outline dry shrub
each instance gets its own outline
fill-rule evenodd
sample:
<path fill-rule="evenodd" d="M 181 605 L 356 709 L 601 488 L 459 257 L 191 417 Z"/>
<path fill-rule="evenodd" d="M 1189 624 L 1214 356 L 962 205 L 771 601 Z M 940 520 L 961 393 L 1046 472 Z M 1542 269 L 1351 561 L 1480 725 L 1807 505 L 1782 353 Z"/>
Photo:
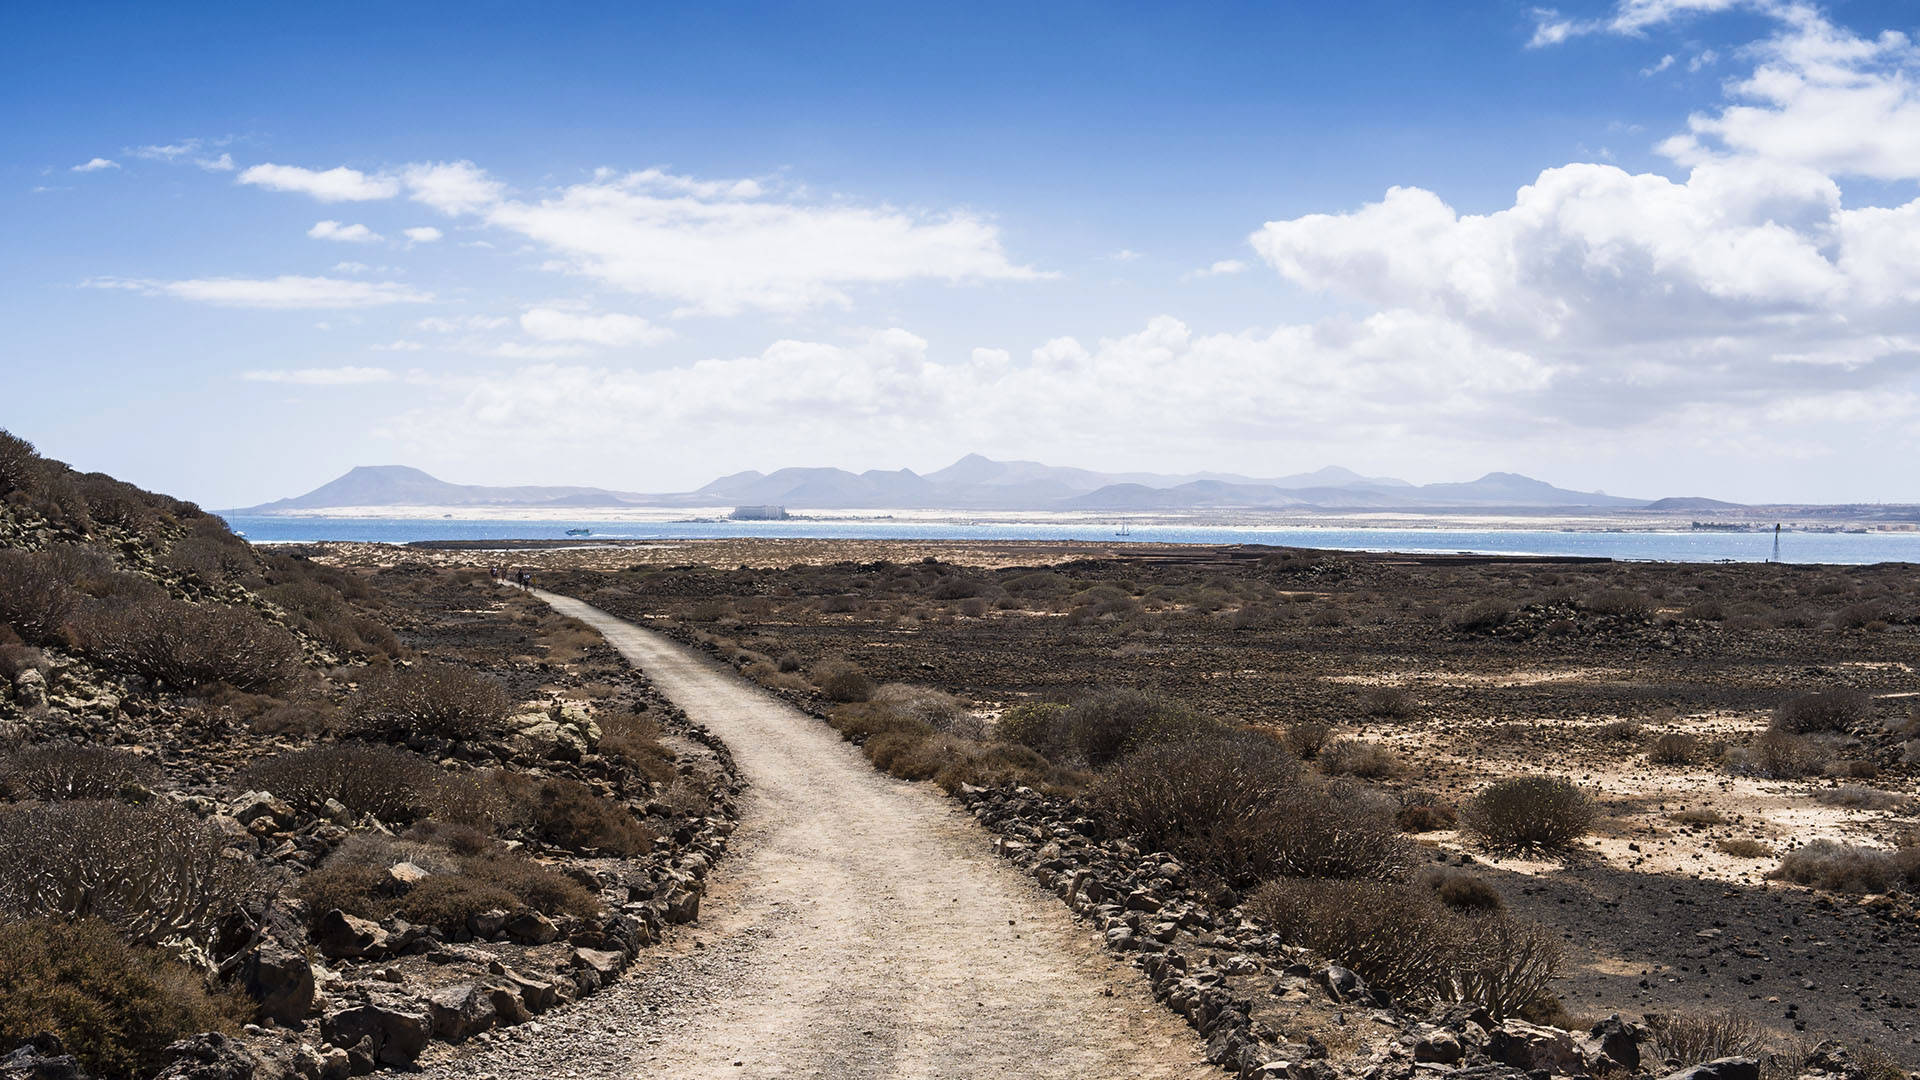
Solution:
<path fill-rule="evenodd" d="M 658 839 L 650 828 L 637 819 L 625 804 L 605 796 L 581 782 L 552 777 L 542 782 L 532 812 L 531 828 L 538 839 L 557 847 L 573 850 L 591 849 L 621 856 L 637 855 L 651 851 Z"/>
<path fill-rule="evenodd" d="M 1404 688 L 1389 686 L 1374 686 L 1363 691 L 1360 696 L 1360 705 L 1362 714 L 1369 717 L 1391 719 L 1410 719 L 1416 716 L 1418 711 L 1417 702 L 1413 695 Z"/>
<path fill-rule="evenodd" d="M 1897 793 L 1861 785 L 1841 785 L 1836 787 L 1816 790 L 1813 794 L 1815 801 L 1825 805 L 1868 810 L 1901 812 L 1911 810 L 1914 805 L 1913 800 Z"/>
<path fill-rule="evenodd" d="M 1314 760 L 1326 748 L 1332 732 L 1331 725 L 1318 721 L 1297 721 L 1287 726 L 1283 734 L 1283 742 L 1296 756 L 1304 760 Z"/>
<path fill-rule="evenodd" d="M 1650 763 L 1675 766 L 1685 766 L 1693 764 L 1699 760 L 1701 751 L 1700 740 L 1693 735 L 1681 732 L 1669 732 L 1656 737 L 1649 746 L 1648 757 Z"/>
<path fill-rule="evenodd" d="M 828 661 L 816 667 L 813 676 L 814 683 L 829 700 L 841 703 L 862 702 L 868 700 L 875 688 L 872 680 L 855 666 L 844 661 Z"/>
<path fill-rule="evenodd" d="M 1504 900 L 1498 890 L 1483 878 L 1464 869 L 1448 866 L 1433 866 L 1419 874 L 1419 882 L 1432 889 L 1439 900 L 1450 909 L 1473 913 L 1497 913 L 1505 910 Z"/>
<path fill-rule="evenodd" d="M 1774 853 L 1772 846 L 1758 840 L 1749 838 L 1733 838 L 1722 840 L 1716 843 L 1716 848 L 1723 853 L 1733 857 L 1752 859 L 1768 857 Z"/>
<path fill-rule="evenodd" d="M 32 805 L 0 813 L 0 914 L 26 918 L 48 916 L 103 919 L 137 944 L 157 944 L 176 937 L 204 943 L 210 940 L 218 923 L 241 902 L 254 880 L 250 865 L 224 854 L 225 837 L 188 812 L 172 806 L 137 807 L 113 802 L 83 801 Z"/>
<path fill-rule="evenodd" d="M 1409 833 L 1418 833 L 1453 829 L 1457 822 L 1457 812 L 1451 805 L 1433 795 L 1421 793 L 1410 793 L 1405 796 L 1395 816 L 1395 822 L 1400 829 Z"/>
<path fill-rule="evenodd" d="M 903 730 L 915 732 L 917 738 L 931 733 L 931 727 L 886 705 L 865 702 L 844 704 L 833 710 L 828 721 L 850 741 L 862 744 L 883 733 Z"/>
<path fill-rule="evenodd" d="M 1822 772 L 1825 760 L 1823 749 L 1811 740 L 1780 730 L 1768 730 L 1755 737 L 1747 746 L 1729 751 L 1726 761 L 1728 767 L 1735 772 L 1770 779 L 1791 779 Z"/>
<path fill-rule="evenodd" d="M 1054 743 L 1056 734 L 1069 709 L 1065 704 L 1046 702 L 1035 702 L 1016 705 L 1002 713 L 993 726 L 992 735 L 1001 741 L 1040 750 Z"/>
<path fill-rule="evenodd" d="M 1402 873 L 1410 863 L 1410 849 L 1380 809 L 1351 789 L 1316 784 L 1303 774 L 1294 757 L 1273 739 L 1248 732 L 1145 747 L 1124 757 L 1090 793 L 1094 810 L 1126 832 L 1138 835 L 1147 847 L 1165 849 L 1233 884 L 1242 884 L 1282 875 L 1388 878 Z"/>
<path fill-rule="evenodd" d="M 1821 732 L 1844 732 L 1868 717 L 1872 709 L 1872 696 L 1847 687 L 1797 696 L 1782 703 L 1774 710 L 1771 726 L 1774 731 L 1802 734 Z"/>
<path fill-rule="evenodd" d="M 356 814 L 369 814 L 385 822 L 408 822 L 425 812 L 431 795 L 441 781 L 441 770 L 427 759 L 400 749 L 384 746 L 346 744 L 308 748 L 281 754 L 250 767 L 236 779 L 242 786 L 268 791 L 296 807 L 317 813 L 330 798 Z"/>
<path fill-rule="evenodd" d="M 1471 632 L 1487 632 L 1498 628 L 1508 622 L 1513 614 L 1513 609 L 1507 602 L 1495 599 L 1485 599 L 1476 602 L 1452 615 L 1448 620 L 1449 626 L 1458 631 Z"/>
<path fill-rule="evenodd" d="M 1262 886 L 1248 901 L 1247 910 L 1285 939 L 1356 971 L 1376 990 L 1418 1004 L 1475 1000 L 1497 1018 L 1513 1015 L 1551 999 L 1549 987 L 1559 965 L 1559 945 L 1542 927 L 1493 914 L 1465 915 L 1448 910 L 1433 890 L 1417 883 L 1281 879 Z"/>
<path fill-rule="evenodd" d="M 1097 693 L 1075 703 L 1061 720 L 1058 743 L 1039 748 L 1052 759 L 1086 764 L 1094 768 L 1105 767 L 1129 751 L 1158 744 L 1195 739 L 1225 731 L 1225 726 L 1177 701 L 1158 694 L 1129 689 L 1114 689 Z"/>
<path fill-rule="evenodd" d="M 799 673 L 804 665 L 798 654 L 790 650 L 781 654 L 776 663 L 777 670 L 783 674 Z"/>
<path fill-rule="evenodd" d="M 1583 606 L 1588 610 L 1596 614 L 1634 621 L 1644 621 L 1652 615 L 1655 609 L 1654 602 L 1644 594 L 1629 589 L 1606 589 L 1595 593 L 1588 597 Z"/>
<path fill-rule="evenodd" d="M 492 910 L 533 910 L 549 915 L 591 915 L 601 908 L 598 899 L 577 882 L 556 870 L 495 846 L 464 855 L 441 842 L 450 839 L 471 849 L 470 838 L 441 836 L 428 831 L 429 840 L 402 841 L 371 834 L 356 834 L 341 845 L 319 868 L 301 880 L 295 892 L 316 919 L 335 909 L 360 918 L 382 920 L 392 916 L 455 933 L 463 931 L 470 917 Z M 387 871 L 403 861 L 425 869 L 429 875 L 411 886 L 404 886 Z"/>
<path fill-rule="evenodd" d="M 1638 743 L 1643 738 L 1644 730 L 1640 724 L 1634 721 L 1622 719 L 1599 725 L 1594 731 L 1595 736 L 1602 741 L 1618 743 Z"/>
<path fill-rule="evenodd" d="M 1571 782 L 1559 777 L 1529 776 L 1504 779 L 1492 783 L 1469 802 L 1461 815 L 1466 825 L 1492 850 L 1518 852 L 1558 852 L 1567 850 L 1588 833 L 1598 816 L 1593 800 Z"/>
<path fill-rule="evenodd" d="M 1393 775 L 1398 769 L 1398 759 L 1388 747 L 1374 742 L 1342 739 L 1332 742 L 1321 750 L 1317 758 L 1318 767 L 1329 776 L 1354 776 L 1369 779 L 1378 779 Z"/>
<path fill-rule="evenodd" d="M 107 665 L 128 669 L 177 689 L 188 689 L 221 681 L 243 691 L 271 692 L 289 685 L 301 669 L 301 647 L 294 636 L 249 609 L 218 604 L 200 605 L 165 599 L 114 605 L 89 617 L 86 628 L 90 653 Z"/>
<path fill-rule="evenodd" d="M 54 1034 L 91 1074 L 104 1080 L 138 1080 L 155 1074 L 165 1062 L 164 1049 L 174 1041 L 206 1031 L 236 1033 L 249 1011 L 235 995 L 209 993 L 201 975 L 158 949 L 130 945 L 102 921 L 32 918 L 0 923 L 0 1046 L 12 1048 L 39 1034 Z"/>
<path fill-rule="evenodd" d="M 879 686 L 869 699 L 872 703 L 889 707 L 940 732 L 975 740 L 985 737 L 987 727 L 958 698 L 933 688 L 896 683 Z"/>
<path fill-rule="evenodd" d="M 55 642 L 73 609 L 77 598 L 49 559 L 41 553 L 0 548 L 0 623 L 10 624 L 21 637 L 30 643 L 43 644 Z"/>
<path fill-rule="evenodd" d="M 493 732 L 513 704 L 505 688 L 497 681 L 469 668 L 433 661 L 420 661 L 407 667 L 371 668 L 360 679 L 360 694 L 353 711 L 357 727 L 366 734 L 402 741 L 415 736 L 454 741 L 481 738 Z"/>
<path fill-rule="evenodd" d="M 1752 1023 L 1728 1011 L 1664 1014 L 1648 1013 L 1644 1018 L 1657 1046 L 1657 1060 L 1676 1060 L 1682 1068 L 1726 1057 L 1761 1057 L 1765 1049 L 1765 1042 Z"/>
<path fill-rule="evenodd" d="M 0 428 L 0 497 L 25 488 L 34 475 L 39 458 L 32 443 Z"/>
<path fill-rule="evenodd" d="M 660 741 L 661 728 L 652 718 L 629 712 L 605 713 L 598 720 L 602 734 L 597 748 L 599 753 L 618 759 L 655 783 L 668 783 L 674 779 L 674 752 Z"/>
<path fill-rule="evenodd" d="M 1723 825 L 1728 823 L 1729 819 L 1719 811 L 1709 808 L 1697 808 L 1678 811 L 1669 816 L 1670 820 L 1678 824 L 1697 827 Z"/>
<path fill-rule="evenodd" d="M 132 786 L 150 784 L 158 777 L 158 769 L 147 759 L 118 748 L 52 743 L 20 749 L 0 760 L 0 787 L 18 798 L 42 800 L 99 800 L 116 798 Z"/>
<path fill-rule="evenodd" d="M 1836 892 L 1857 893 L 1882 893 L 1901 887 L 1911 888 L 1920 887 L 1920 849 L 1906 848 L 1890 851 L 1845 844 L 1823 839 L 1813 841 L 1788 853 L 1769 877 Z"/>

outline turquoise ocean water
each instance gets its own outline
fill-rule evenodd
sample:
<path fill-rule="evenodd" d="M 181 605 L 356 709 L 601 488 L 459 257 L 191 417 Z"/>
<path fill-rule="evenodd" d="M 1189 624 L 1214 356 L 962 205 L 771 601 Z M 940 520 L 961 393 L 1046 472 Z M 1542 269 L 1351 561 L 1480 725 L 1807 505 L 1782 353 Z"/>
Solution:
<path fill-rule="evenodd" d="M 590 529 L 592 539 L 684 539 L 738 537 L 786 537 L 847 539 L 1060 540 L 1210 544 L 1250 544 L 1374 551 L 1605 556 L 1616 559 L 1691 562 L 1764 561 L 1771 552 L 1772 534 L 1716 531 L 1590 531 L 1166 526 L 1134 525 L 1129 536 L 1117 537 L 1115 523 L 966 523 L 909 521 L 655 522 L 603 521 L 590 518 L 566 521 L 431 519 L 419 520 L 231 515 L 228 522 L 256 542 L 341 540 L 398 543 L 427 540 L 566 539 L 568 529 Z M 1782 538 L 1783 562 L 1863 564 L 1881 562 L 1920 562 L 1920 532 L 1829 533 L 1788 531 Z"/>

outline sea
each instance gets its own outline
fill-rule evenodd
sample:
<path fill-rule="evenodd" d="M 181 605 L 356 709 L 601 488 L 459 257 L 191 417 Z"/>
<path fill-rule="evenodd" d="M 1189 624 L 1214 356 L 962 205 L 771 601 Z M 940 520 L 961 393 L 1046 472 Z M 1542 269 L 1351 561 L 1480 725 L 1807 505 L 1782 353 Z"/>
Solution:
<path fill-rule="evenodd" d="M 568 530 L 588 530 L 587 540 L 679 540 L 752 537 L 775 538 L 1008 541 L 1013 540 L 1080 541 L 1104 545 L 1119 543 L 1248 544 L 1378 552 L 1597 556 L 1620 560 L 1678 562 L 1763 562 L 1773 556 L 1774 534 L 1718 530 L 1661 531 L 1288 527 L 1135 524 L 1123 536 L 1114 522 L 989 522 L 902 520 L 673 521 L 396 519 L 233 515 L 226 516 L 230 525 L 255 543 L 353 541 L 401 544 L 418 541 L 569 540 Z M 1781 562 L 1818 564 L 1920 563 L 1920 532 L 1877 531 L 1865 532 L 1785 531 L 1780 537 Z"/>

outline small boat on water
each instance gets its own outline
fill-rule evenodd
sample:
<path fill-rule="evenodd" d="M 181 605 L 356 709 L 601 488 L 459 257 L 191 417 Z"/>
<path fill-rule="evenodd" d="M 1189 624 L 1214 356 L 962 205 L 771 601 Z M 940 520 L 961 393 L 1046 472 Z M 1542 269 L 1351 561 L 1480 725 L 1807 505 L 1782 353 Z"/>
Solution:
<path fill-rule="evenodd" d="M 587 528 L 574 528 L 565 530 L 566 536 L 582 537 L 591 535 L 591 530 Z"/>

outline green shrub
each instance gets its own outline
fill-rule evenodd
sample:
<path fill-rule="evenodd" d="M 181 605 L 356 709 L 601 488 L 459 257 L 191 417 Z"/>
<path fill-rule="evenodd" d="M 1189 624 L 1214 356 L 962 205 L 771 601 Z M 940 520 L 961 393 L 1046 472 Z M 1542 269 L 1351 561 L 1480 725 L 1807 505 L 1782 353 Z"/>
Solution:
<path fill-rule="evenodd" d="M 0 1046 L 11 1048 L 40 1033 L 54 1033 L 87 1070 L 104 1080 L 142 1080 L 162 1068 L 164 1047 L 177 1040 L 206 1031 L 236 1032 L 249 1011 L 235 996 L 210 994 L 199 974 L 157 949 L 130 946 L 102 921 L 36 918 L 0 923 Z"/>
<path fill-rule="evenodd" d="M 1570 781 L 1558 777 L 1530 776 L 1510 778 L 1494 782 L 1472 799 L 1461 814 L 1464 822 L 1490 849 L 1517 852 L 1554 852 L 1567 850 L 1588 833 L 1597 817 L 1597 810 L 1590 798 Z"/>
<path fill-rule="evenodd" d="M 494 732 L 513 704 L 500 682 L 463 666 L 422 660 L 406 667 L 369 669 L 360 681 L 360 694 L 353 711 L 361 731 L 382 738 L 401 741 L 417 736 L 454 741 L 482 738 Z"/>
<path fill-rule="evenodd" d="M 1797 734 L 1824 732 L 1844 732 L 1867 718 L 1872 710 L 1872 696 L 1860 691 L 1842 688 L 1796 696 L 1782 703 L 1774 710 L 1772 730 Z"/>

